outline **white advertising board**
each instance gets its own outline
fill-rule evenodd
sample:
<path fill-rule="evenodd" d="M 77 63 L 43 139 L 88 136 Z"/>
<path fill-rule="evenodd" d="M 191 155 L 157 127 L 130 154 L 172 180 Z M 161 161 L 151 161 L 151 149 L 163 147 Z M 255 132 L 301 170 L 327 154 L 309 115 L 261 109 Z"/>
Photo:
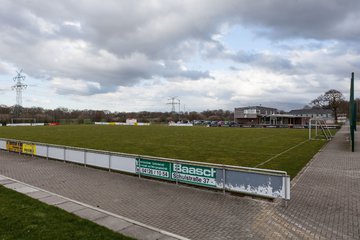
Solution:
<path fill-rule="evenodd" d="M 132 173 L 136 173 L 136 161 L 135 157 L 131 158 L 132 157 L 116 156 L 111 156 L 111 169 L 116 170 Z"/>
<path fill-rule="evenodd" d="M 6 141 L 2 140 L 0 140 L 0 149 L 6 150 Z"/>
<path fill-rule="evenodd" d="M 42 145 L 36 145 L 36 155 L 38 156 L 47 157 L 47 147 Z"/>
<path fill-rule="evenodd" d="M 48 157 L 51 158 L 55 159 L 64 160 L 64 148 L 60 148 L 51 146 L 49 146 L 48 151 Z"/>
<path fill-rule="evenodd" d="M 107 155 L 99 153 L 87 152 L 86 155 L 86 165 L 88 165 L 105 168 L 109 168 L 109 155 Z"/>
<path fill-rule="evenodd" d="M 80 150 L 68 149 L 66 149 L 66 156 L 65 160 L 71 162 L 73 162 L 83 164 L 85 163 L 85 152 Z"/>

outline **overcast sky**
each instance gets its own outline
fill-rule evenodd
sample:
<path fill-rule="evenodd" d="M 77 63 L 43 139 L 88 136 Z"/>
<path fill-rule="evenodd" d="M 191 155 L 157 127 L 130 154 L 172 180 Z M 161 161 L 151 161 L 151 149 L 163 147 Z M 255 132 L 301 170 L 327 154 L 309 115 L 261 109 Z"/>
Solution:
<path fill-rule="evenodd" d="M 360 73 L 360 0 L 266 0 L 262 1 L 246 0 L 170 0 L 137 0 L 105 0 L 101 1 L 83 0 L 63 0 L 59 1 L 37 0 L 0 0 L 0 104 L 12 105 L 16 103 L 15 92 L 11 90 L 16 70 L 23 69 L 28 87 L 23 93 L 23 103 L 24 107 L 37 106 L 48 108 L 66 107 L 73 109 L 99 109 L 115 111 L 171 111 L 171 106 L 166 104 L 170 97 L 177 96 L 181 103 L 181 110 L 198 111 L 209 109 L 223 109 L 232 110 L 237 106 L 260 105 L 287 110 L 301 107 L 329 89 L 338 89 L 348 98 L 350 73 L 354 70 L 357 80 Z M 360 95 L 359 80 L 356 84 L 356 98 Z"/>

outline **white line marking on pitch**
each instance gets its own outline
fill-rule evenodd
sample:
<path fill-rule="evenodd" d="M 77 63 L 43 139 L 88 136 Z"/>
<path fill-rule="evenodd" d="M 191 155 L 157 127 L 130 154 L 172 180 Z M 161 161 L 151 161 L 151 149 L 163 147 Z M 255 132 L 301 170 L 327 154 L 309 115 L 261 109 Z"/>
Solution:
<path fill-rule="evenodd" d="M 255 166 L 254 168 L 256 168 L 262 165 L 263 165 L 268 162 L 289 151 L 303 144 L 308 141 L 310 140 L 306 140 L 302 142 L 282 152 L 276 155 L 261 163 Z"/>

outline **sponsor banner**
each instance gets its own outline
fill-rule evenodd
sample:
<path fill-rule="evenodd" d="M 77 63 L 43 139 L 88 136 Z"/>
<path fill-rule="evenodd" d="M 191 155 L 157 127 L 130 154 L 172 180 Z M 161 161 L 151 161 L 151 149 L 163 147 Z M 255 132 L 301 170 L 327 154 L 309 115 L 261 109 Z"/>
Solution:
<path fill-rule="evenodd" d="M 6 144 L 6 150 L 13 152 L 20 152 L 21 154 L 22 150 L 22 143 L 20 142 L 11 141 L 7 141 Z"/>
<path fill-rule="evenodd" d="M 172 179 L 176 180 L 176 179 L 181 182 L 185 182 L 190 183 L 207 186 L 216 187 L 216 169 L 214 168 L 199 166 L 195 166 L 186 164 L 178 163 L 172 163 Z"/>
<path fill-rule="evenodd" d="M 36 145 L 32 144 L 28 144 L 14 141 L 7 141 L 6 144 L 6 149 L 9 151 L 14 152 L 18 152 L 22 153 L 35 155 L 36 153 Z"/>
<path fill-rule="evenodd" d="M 140 174 L 143 175 L 149 176 L 166 179 L 170 179 L 171 181 L 171 165 L 169 162 L 165 162 L 153 160 L 141 159 L 136 159 L 136 168 L 137 174 L 140 170 Z"/>
<path fill-rule="evenodd" d="M 193 184 L 211 187 L 216 187 L 216 169 L 208 167 L 196 166 L 187 164 L 166 162 L 154 160 L 144 159 L 136 159 L 136 172 L 142 175 L 154 177 Z"/>
<path fill-rule="evenodd" d="M 32 144 L 24 144 L 26 143 L 22 144 L 22 153 L 36 155 L 36 145 Z"/>

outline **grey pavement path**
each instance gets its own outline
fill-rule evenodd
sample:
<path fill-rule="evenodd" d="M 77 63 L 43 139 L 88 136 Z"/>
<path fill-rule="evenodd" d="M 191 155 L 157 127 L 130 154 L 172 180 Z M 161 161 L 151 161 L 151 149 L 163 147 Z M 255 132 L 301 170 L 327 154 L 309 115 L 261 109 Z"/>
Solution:
<path fill-rule="evenodd" d="M 286 209 L 280 201 L 272 202 L 253 199 L 249 197 L 241 197 L 182 186 L 169 183 L 145 179 L 139 179 L 134 176 L 104 171 L 56 161 L 19 155 L 2 151 L 0 153 L 0 174 L 16 179 L 23 182 L 118 215 L 176 234 L 193 239 L 360 239 L 360 145 L 359 133 L 355 133 L 358 140 L 356 146 L 357 152 L 351 154 L 349 142 L 345 141 L 349 131 L 344 127 L 336 135 L 313 159 L 304 171 L 297 178 L 292 181 L 291 199 Z M 134 225 L 128 231 L 140 232 Z"/>
<path fill-rule="evenodd" d="M 273 239 L 360 239 L 360 133 L 356 132 L 356 152 L 350 152 L 350 144 L 348 140 L 349 132 L 348 126 L 344 126 L 341 130 L 338 131 L 334 139 L 330 142 L 318 153 L 314 157 L 302 173 L 295 178 L 292 182 L 291 193 L 291 199 L 287 208 L 283 208 L 276 206 L 272 209 L 270 209 L 267 217 L 256 225 L 260 227 L 259 234 L 261 231 L 265 239 Z"/>

